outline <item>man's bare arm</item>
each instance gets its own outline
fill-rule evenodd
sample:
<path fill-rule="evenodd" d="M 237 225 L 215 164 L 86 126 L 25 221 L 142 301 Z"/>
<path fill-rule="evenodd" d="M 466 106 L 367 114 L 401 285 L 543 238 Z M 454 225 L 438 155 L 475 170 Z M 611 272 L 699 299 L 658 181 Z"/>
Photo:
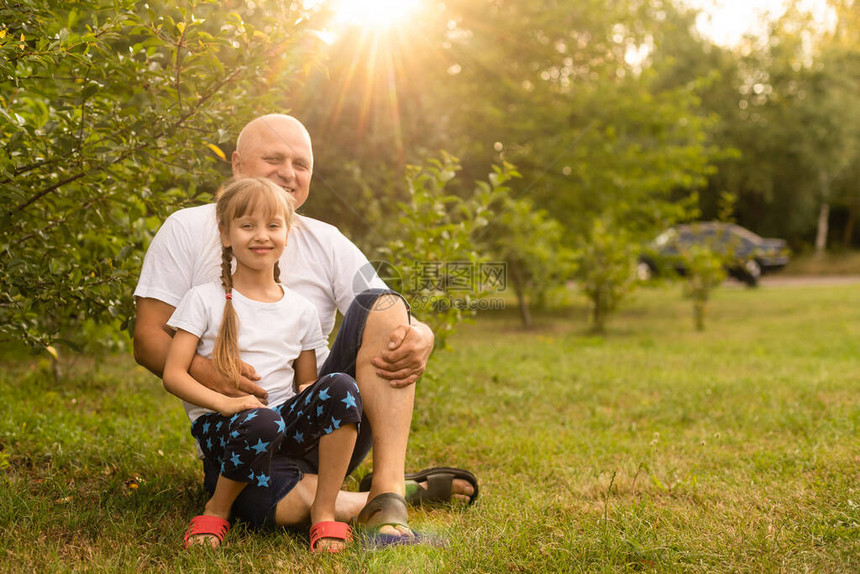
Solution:
<path fill-rule="evenodd" d="M 137 314 L 133 338 L 134 357 L 136 362 L 160 378 L 163 376 L 163 371 L 172 338 L 172 332 L 166 325 L 168 320 L 174 311 L 173 307 L 159 300 L 150 298 L 136 298 Z"/>
<path fill-rule="evenodd" d="M 136 361 L 161 379 L 172 339 L 172 331 L 166 324 L 175 308 L 157 299 L 147 298 L 136 298 L 137 318 L 134 331 L 134 356 Z M 238 389 L 232 386 L 215 369 L 210 360 L 199 355 L 195 355 L 189 370 L 190 374 L 204 386 L 228 396 L 240 396 L 246 394 L 253 394 L 265 402 L 268 394 L 250 378 L 258 379 L 251 366 L 244 370 Z"/>

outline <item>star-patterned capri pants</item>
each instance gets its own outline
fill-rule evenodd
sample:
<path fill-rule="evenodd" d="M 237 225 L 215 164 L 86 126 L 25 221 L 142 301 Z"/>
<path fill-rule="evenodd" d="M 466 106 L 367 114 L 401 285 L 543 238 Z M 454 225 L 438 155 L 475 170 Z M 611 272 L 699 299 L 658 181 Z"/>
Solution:
<path fill-rule="evenodd" d="M 385 294 L 401 295 L 389 290 L 373 289 L 359 293 L 344 318 L 336 340 L 316 382 L 279 407 L 249 410 L 227 418 L 217 413 L 200 416 L 192 425 L 192 432 L 204 454 L 205 487 L 210 496 L 214 491 L 219 475 L 248 484 L 233 504 L 233 518 L 242 520 L 252 527 L 275 526 L 275 513 L 278 502 L 291 491 L 306 473 L 318 474 L 318 442 L 321 437 L 346 424 L 358 424 L 359 432 L 348 472 L 352 472 L 369 453 L 372 441 L 370 425 L 363 416 L 360 393 L 354 379 L 356 360 L 368 314 L 378 298 Z"/>

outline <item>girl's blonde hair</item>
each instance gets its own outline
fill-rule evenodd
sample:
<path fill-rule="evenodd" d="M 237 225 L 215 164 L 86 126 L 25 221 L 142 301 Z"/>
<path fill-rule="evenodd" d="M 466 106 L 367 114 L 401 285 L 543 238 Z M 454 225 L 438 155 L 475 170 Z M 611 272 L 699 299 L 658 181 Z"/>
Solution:
<path fill-rule="evenodd" d="M 231 221 L 262 208 L 266 218 L 282 214 L 288 232 L 295 222 L 294 200 L 287 192 L 270 180 L 257 177 L 243 177 L 229 179 L 219 191 L 216 198 L 216 215 L 219 232 L 225 235 L 229 232 Z M 239 320 L 232 303 L 232 248 L 224 246 L 222 250 L 221 280 L 226 296 L 223 316 L 212 354 L 213 363 L 216 369 L 237 387 L 241 374 L 241 362 L 238 343 Z M 279 282 L 281 272 L 276 261 L 273 273 L 275 282 Z"/>

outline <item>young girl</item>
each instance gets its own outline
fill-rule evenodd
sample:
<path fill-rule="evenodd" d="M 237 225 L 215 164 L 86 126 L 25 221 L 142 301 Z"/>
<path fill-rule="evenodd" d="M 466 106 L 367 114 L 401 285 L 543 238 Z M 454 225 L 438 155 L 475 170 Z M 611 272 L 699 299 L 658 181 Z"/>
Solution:
<path fill-rule="evenodd" d="M 167 324 L 176 330 L 169 351 L 163 375 L 164 388 L 183 400 L 207 468 L 218 469 L 217 483 L 202 515 L 193 519 L 185 535 L 185 546 L 204 543 L 218 547 L 229 529 L 229 516 L 248 514 L 243 506 L 259 504 L 259 500 L 278 500 L 287 494 L 289 487 L 272 484 L 273 463 L 282 464 L 284 457 L 299 456 L 319 445 L 319 472 L 315 499 L 311 506 L 311 551 L 339 552 L 352 537 L 348 524 L 335 521 L 335 500 L 346 473 L 363 410 L 357 385 L 352 377 L 338 372 L 317 380 L 315 350 L 326 345 L 313 304 L 280 284 L 278 261 L 284 249 L 294 214 L 291 199 L 283 189 L 265 178 L 247 178 L 228 181 L 217 196 L 216 211 L 222 246 L 222 282 L 200 285 L 187 292 Z M 237 383 L 245 363 L 254 367 L 273 407 L 269 409 L 253 396 L 227 397 L 200 384 L 187 372 L 196 353 L 211 358 L 217 371 Z"/>

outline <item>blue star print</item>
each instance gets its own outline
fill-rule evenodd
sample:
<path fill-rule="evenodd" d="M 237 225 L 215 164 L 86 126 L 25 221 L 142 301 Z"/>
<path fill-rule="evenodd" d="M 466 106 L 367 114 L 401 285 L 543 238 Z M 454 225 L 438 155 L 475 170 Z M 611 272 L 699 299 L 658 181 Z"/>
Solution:
<path fill-rule="evenodd" d="M 205 434 L 206 434 L 209 432 L 210 424 L 209 422 L 205 422 L 203 425 L 202 433 Z"/>
<path fill-rule="evenodd" d="M 269 442 L 262 442 L 262 440 L 258 438 L 258 444 L 254 445 L 248 447 L 253 450 L 258 454 L 260 454 L 266 451 L 269 444 Z"/>
<path fill-rule="evenodd" d="M 303 433 L 299 433 L 298 430 L 293 437 L 296 442 L 300 444 L 303 442 Z"/>
<path fill-rule="evenodd" d="M 278 432 L 282 434 L 285 430 L 285 422 L 281 417 L 280 419 L 276 421 L 276 423 L 278 427 Z"/>
<path fill-rule="evenodd" d="M 250 413 L 249 413 L 245 419 L 245 422 L 249 421 L 257 417 L 257 412 L 253 411 Z"/>
<path fill-rule="evenodd" d="M 355 401 L 355 399 L 351 393 L 347 392 L 346 398 L 342 399 L 342 402 L 344 402 L 348 408 L 351 407 L 356 407 L 357 405 Z"/>
<path fill-rule="evenodd" d="M 256 477 L 257 483 L 258 486 L 263 487 L 267 487 L 269 486 L 269 482 L 270 476 L 266 476 L 265 474 L 261 473 L 260 475 Z"/>
<path fill-rule="evenodd" d="M 328 388 L 321 390 L 319 394 L 319 399 L 323 401 L 329 399 L 331 395 L 327 394 Z"/>
<path fill-rule="evenodd" d="M 237 453 L 234 453 L 231 458 L 231 462 L 232 462 L 234 466 L 238 467 L 241 463 L 241 460 Z"/>

